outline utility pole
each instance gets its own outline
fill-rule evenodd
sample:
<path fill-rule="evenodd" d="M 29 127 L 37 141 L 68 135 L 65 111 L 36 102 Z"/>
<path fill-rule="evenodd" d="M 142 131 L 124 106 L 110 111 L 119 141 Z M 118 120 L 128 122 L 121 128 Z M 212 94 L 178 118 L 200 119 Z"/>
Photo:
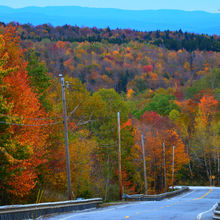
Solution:
<path fill-rule="evenodd" d="M 146 166 L 145 155 L 144 142 L 144 138 L 142 134 L 141 137 L 142 149 L 143 157 L 143 161 L 144 171 L 144 175 L 145 189 L 145 195 L 149 194 L 147 192 L 147 179 Z"/>
<path fill-rule="evenodd" d="M 164 164 L 164 183 L 165 193 L 167 191 L 167 187 L 166 176 L 166 164 L 165 151 L 165 144 L 163 141 L 163 150 Z"/>
<path fill-rule="evenodd" d="M 72 198 L 71 189 L 71 183 L 70 166 L 69 152 L 68 139 L 68 132 L 67 115 L 66 105 L 65 90 L 65 86 L 64 77 L 63 79 L 62 75 L 58 75 L 61 76 L 61 83 L 62 93 L 63 109 L 64 127 L 65 139 L 65 143 L 66 161 L 66 165 L 67 181 L 68 199 L 69 200 L 73 199 Z"/>
<path fill-rule="evenodd" d="M 120 201 L 122 198 L 122 180 L 121 165 L 121 145 L 120 130 L 120 112 L 118 112 L 117 117 L 118 115 L 117 119 L 118 117 L 118 156 L 119 172 L 119 189 Z"/>
<path fill-rule="evenodd" d="M 218 150 L 217 153 L 217 184 L 219 184 L 220 182 L 220 162 L 219 151 L 220 149 L 216 149 Z"/>
<path fill-rule="evenodd" d="M 175 147 L 173 144 L 173 155 L 172 168 L 172 190 L 174 190 L 174 170 L 175 156 Z"/>

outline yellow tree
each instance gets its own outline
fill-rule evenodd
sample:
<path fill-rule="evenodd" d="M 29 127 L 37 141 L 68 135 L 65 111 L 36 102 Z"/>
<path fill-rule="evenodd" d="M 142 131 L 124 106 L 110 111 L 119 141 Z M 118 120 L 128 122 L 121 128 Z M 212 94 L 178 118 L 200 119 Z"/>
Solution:
<path fill-rule="evenodd" d="M 217 110 L 218 102 L 212 95 L 207 95 L 209 96 L 203 96 L 200 100 L 197 113 L 195 120 L 195 131 L 194 136 L 193 147 L 192 149 L 194 154 L 197 155 L 197 158 L 201 158 L 202 162 L 202 166 L 204 166 L 206 174 L 207 180 L 211 181 L 209 176 L 212 176 L 213 172 L 213 162 L 214 155 L 216 152 L 215 153 L 212 139 L 213 141 L 213 136 L 215 136 L 213 133 L 212 125 L 214 121 Z"/>

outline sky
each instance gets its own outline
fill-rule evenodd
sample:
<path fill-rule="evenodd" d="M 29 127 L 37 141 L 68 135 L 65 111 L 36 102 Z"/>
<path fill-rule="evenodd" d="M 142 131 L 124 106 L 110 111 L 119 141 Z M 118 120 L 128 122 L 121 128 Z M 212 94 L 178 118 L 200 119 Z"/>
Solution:
<path fill-rule="evenodd" d="M 0 5 L 8 6 L 15 8 L 20 8 L 30 6 L 82 6 L 86 7 L 107 8 L 112 8 L 127 9 L 134 10 L 155 9 L 177 9 L 189 11 L 200 10 L 209 12 L 218 13 L 220 8 L 220 0 L 109 0 L 111 1 L 105 0 L 0 0 Z"/>

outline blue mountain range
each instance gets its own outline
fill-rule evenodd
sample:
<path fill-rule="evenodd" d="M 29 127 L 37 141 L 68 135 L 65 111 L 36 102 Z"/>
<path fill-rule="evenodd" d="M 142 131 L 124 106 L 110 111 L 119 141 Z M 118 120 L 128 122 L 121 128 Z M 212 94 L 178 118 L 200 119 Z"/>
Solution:
<path fill-rule="evenodd" d="M 92 8 L 73 6 L 28 7 L 16 9 L 4 6 L 0 6 L 0 21 L 5 23 L 18 22 L 22 24 L 29 23 L 36 25 L 48 23 L 54 26 L 69 24 L 72 25 L 102 28 L 109 27 L 112 29 L 121 28 L 126 28 L 143 31 L 168 30 L 179 30 L 196 33 L 214 35 L 212 34 L 220 35 L 220 13 L 210 13 L 202 11 L 192 11 L 170 10 L 128 10 L 114 9 Z"/>

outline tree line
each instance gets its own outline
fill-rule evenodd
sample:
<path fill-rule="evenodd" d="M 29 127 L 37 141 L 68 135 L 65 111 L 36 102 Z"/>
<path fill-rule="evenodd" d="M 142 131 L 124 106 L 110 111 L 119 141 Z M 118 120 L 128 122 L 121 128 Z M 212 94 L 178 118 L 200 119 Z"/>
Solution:
<path fill-rule="evenodd" d="M 176 31 L 172 31 L 168 30 L 164 31 L 140 31 L 128 29 L 111 29 L 107 27 L 103 29 L 94 27 L 93 28 L 85 27 L 81 27 L 68 25 L 53 27 L 52 25 L 48 24 L 39 25 L 35 26 L 31 24 L 21 24 L 13 22 L 9 24 L 20 28 L 18 30 L 22 40 L 27 40 L 40 41 L 44 39 L 48 39 L 52 41 L 86 42 L 84 41 L 93 42 L 107 42 L 113 44 L 123 44 L 128 43 L 131 41 L 137 41 L 141 43 L 151 43 L 151 44 L 164 47 L 170 50 L 175 50 L 184 49 L 190 52 L 196 50 L 209 51 L 213 51 L 220 52 L 220 40 L 219 36 L 215 35 L 211 36 L 204 34 L 201 35 L 199 34 L 184 32 L 182 30 Z M 7 25 L 1 22 L 1 25 L 5 26 Z"/>

